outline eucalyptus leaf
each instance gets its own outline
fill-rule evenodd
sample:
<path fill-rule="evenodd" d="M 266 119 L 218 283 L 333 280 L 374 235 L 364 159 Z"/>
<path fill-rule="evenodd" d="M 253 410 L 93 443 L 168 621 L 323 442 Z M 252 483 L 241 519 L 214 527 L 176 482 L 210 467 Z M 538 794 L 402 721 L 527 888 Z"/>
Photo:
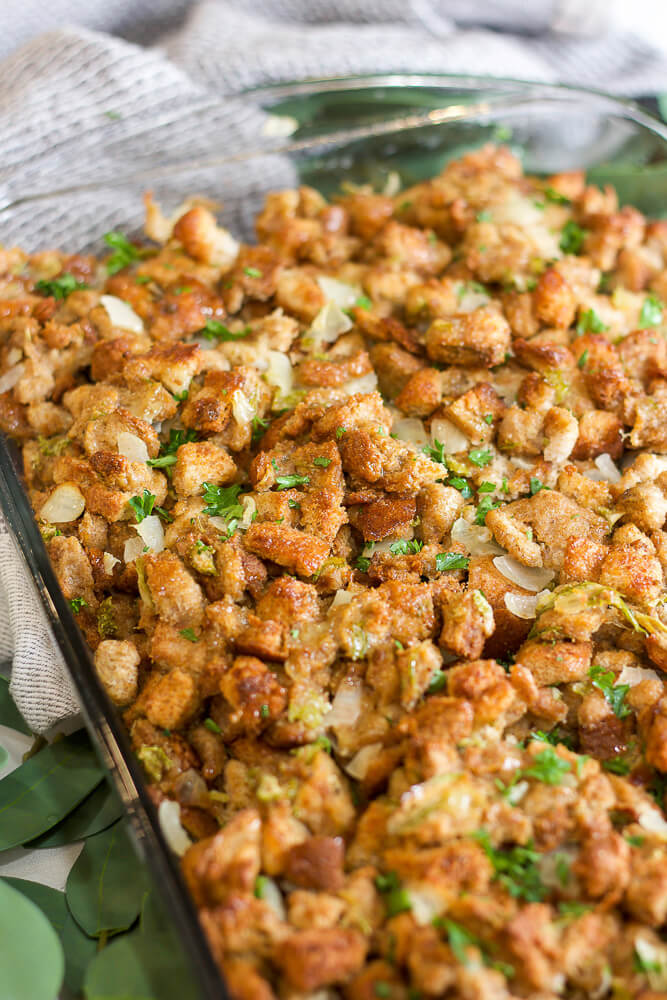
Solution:
<path fill-rule="evenodd" d="M 137 929 L 116 939 L 94 957 L 88 968 L 84 982 L 84 995 L 87 1000 L 197 1000 L 199 995 L 193 982 L 191 973 L 170 946 L 170 938 L 159 935 L 145 935 Z"/>
<path fill-rule="evenodd" d="M 27 735 L 31 735 L 31 729 L 25 721 L 18 710 L 9 692 L 9 681 L 4 677 L 0 677 L 0 724 L 23 733 Z"/>
<path fill-rule="evenodd" d="M 5 877 L 2 881 L 26 897 L 38 907 L 47 918 L 59 936 L 61 936 L 68 914 L 64 893 L 50 887 L 37 882 L 11 877 Z"/>
<path fill-rule="evenodd" d="M 81 731 L 48 745 L 0 781 L 0 851 L 25 843 L 48 830 L 63 819 L 102 780 L 103 774 L 85 731 Z"/>
<path fill-rule="evenodd" d="M 0 769 L 4 766 L 7 761 L 9 756 L 8 751 L 4 747 L 0 745 Z"/>
<path fill-rule="evenodd" d="M 59 939 L 48 919 L 32 901 L 5 882 L 0 880 L 0 957 L 2 1000 L 57 1000 L 64 973 L 64 955 Z"/>
<path fill-rule="evenodd" d="M 63 820 L 49 831 L 26 844 L 26 848 L 48 848 L 71 843 L 94 835 L 107 828 L 121 817 L 123 813 L 122 803 L 108 781 L 103 781 Z"/>
<path fill-rule="evenodd" d="M 80 997 L 87 968 L 98 951 L 98 942 L 84 934 L 69 912 L 66 917 L 61 939 L 65 954 L 65 968 L 64 983 L 71 996 L 76 998 Z"/>
<path fill-rule="evenodd" d="M 87 839 L 84 848 L 69 874 L 66 889 L 67 903 L 72 914 L 81 928 L 89 935 L 95 937 L 105 932 L 115 933 L 130 927 L 140 913 L 144 896 L 148 889 L 148 877 L 129 840 L 125 824 L 121 821 L 102 832 Z"/>

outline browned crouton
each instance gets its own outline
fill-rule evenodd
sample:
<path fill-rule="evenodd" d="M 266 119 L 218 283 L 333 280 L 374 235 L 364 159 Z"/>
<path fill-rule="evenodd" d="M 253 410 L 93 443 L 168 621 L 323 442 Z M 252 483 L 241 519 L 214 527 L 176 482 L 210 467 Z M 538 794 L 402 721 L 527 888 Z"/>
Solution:
<path fill-rule="evenodd" d="M 367 948 L 367 941 L 359 931 L 340 928 L 298 931 L 290 936 L 274 957 L 290 985 L 301 992 L 313 991 L 324 987 L 347 982 L 362 966 Z"/>
<path fill-rule="evenodd" d="M 322 539 L 303 531 L 289 527 L 283 524 L 260 523 L 251 524 L 244 537 L 244 543 L 247 549 L 261 557 L 275 562 L 300 576 L 311 576 L 322 566 L 330 551 L 330 545 Z"/>
<path fill-rule="evenodd" d="M 185 880 L 198 906 L 210 906 L 221 902 L 231 893 L 240 891 L 252 893 L 260 867 L 260 851 L 261 819 L 255 810 L 247 809 L 239 812 L 214 836 L 194 844 L 183 857 L 182 866 Z"/>
<path fill-rule="evenodd" d="M 165 729 L 173 730 L 181 728 L 194 716 L 200 706 L 200 698 L 196 681 L 193 675 L 182 669 L 177 668 L 162 676 L 153 674 L 136 703 L 137 710 L 142 710 L 153 725 Z"/>
<path fill-rule="evenodd" d="M 95 653 L 95 669 L 104 687 L 114 704 L 121 706 L 126 705 L 136 697 L 138 682 L 138 665 L 140 661 L 139 653 L 133 643 L 129 641 L 110 640 L 102 640 Z"/>
<path fill-rule="evenodd" d="M 207 441 L 185 443 L 179 447 L 176 454 L 177 460 L 173 470 L 173 487 L 180 496 L 197 496 L 204 494 L 204 483 L 220 484 L 233 482 L 237 469 L 234 461 L 225 449 Z"/>
<path fill-rule="evenodd" d="M 180 628 L 196 626 L 202 619 L 204 608 L 203 596 L 201 589 L 175 553 L 166 550 L 156 555 L 147 555 L 142 558 L 142 566 L 151 600 L 156 614 L 165 621 Z"/>
<path fill-rule="evenodd" d="M 501 363 L 510 347 L 510 327 L 502 315 L 495 310 L 488 307 L 482 307 L 470 313 L 454 315 L 447 319 L 438 319 L 433 322 L 426 333 L 426 349 L 428 356 L 434 360 L 449 364 L 466 365 L 482 365 L 486 367 L 492 367 Z"/>
<path fill-rule="evenodd" d="M 591 642 L 561 642 L 543 643 L 531 639 L 523 645 L 516 654 L 516 661 L 531 670 L 539 687 L 580 680 L 586 677 L 591 663 L 592 647 Z"/>
<path fill-rule="evenodd" d="M 240 723 L 246 732 L 257 733 L 280 715 L 287 703 L 286 692 L 273 672 L 260 660 L 252 656 L 240 656 L 235 659 L 232 667 L 225 674 L 220 683 L 220 690 L 233 710 L 232 721 Z"/>
<path fill-rule="evenodd" d="M 311 837 L 299 844 L 293 846 L 287 853 L 284 876 L 297 885 L 309 889 L 335 892 L 342 888 L 344 881 L 343 865 L 345 848 L 343 840 L 338 837 Z"/>

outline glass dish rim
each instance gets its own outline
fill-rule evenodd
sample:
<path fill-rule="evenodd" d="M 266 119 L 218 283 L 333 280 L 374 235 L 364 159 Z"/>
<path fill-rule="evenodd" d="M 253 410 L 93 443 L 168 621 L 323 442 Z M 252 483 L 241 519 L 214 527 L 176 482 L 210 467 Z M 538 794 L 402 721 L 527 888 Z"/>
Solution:
<path fill-rule="evenodd" d="M 123 800 L 138 848 L 158 885 L 190 962 L 190 967 L 203 1000 L 230 1000 L 228 989 L 214 959 L 178 865 L 166 843 L 139 764 L 130 745 L 129 736 L 95 674 L 92 655 L 76 625 L 72 612 L 58 585 L 17 468 L 18 446 L 0 431 L 0 505 L 17 551 L 31 578 L 82 706 L 82 713 L 98 753 Z M 271 114 L 271 102 L 317 94 L 378 88 L 412 89 L 478 87 L 491 94 L 496 86 L 500 95 L 519 92 L 543 100 L 585 100 L 608 107 L 613 112 L 650 131 L 664 141 L 667 155 L 667 126 L 631 100 L 599 90 L 570 85 L 483 75 L 397 72 L 316 77 L 246 89 L 242 95 L 267 101 L 266 109 Z M 224 161 L 241 163 L 250 156 L 286 155 L 313 152 L 330 142 L 343 142 L 349 140 L 346 129 L 335 129 L 325 135 L 225 157 Z M 112 188 L 116 184 L 105 180 L 97 185 L 76 185 L 69 188 L 39 192 L 33 200 L 58 198 L 62 193 Z M 426 114 L 420 122 L 405 125 L 406 115 L 393 116 L 387 122 L 396 132 L 438 123 Z M 172 166 L 172 176 L 192 170 L 192 160 Z M 144 171 L 129 179 L 148 182 L 155 173 Z M 0 200 L 0 227 L 3 211 L 17 203 Z M 366 128 L 354 138 L 376 134 Z M 115 183 L 127 183 L 127 175 Z"/>

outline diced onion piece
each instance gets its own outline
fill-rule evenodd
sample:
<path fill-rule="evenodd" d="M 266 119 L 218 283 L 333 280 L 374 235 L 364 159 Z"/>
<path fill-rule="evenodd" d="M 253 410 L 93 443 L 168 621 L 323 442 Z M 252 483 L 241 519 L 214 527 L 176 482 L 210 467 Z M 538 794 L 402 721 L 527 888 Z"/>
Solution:
<path fill-rule="evenodd" d="M 268 383 L 278 389 L 280 397 L 285 397 L 292 391 L 294 380 L 293 370 L 288 356 L 281 352 L 273 350 L 269 350 L 266 355 L 267 359 L 267 367 L 264 373 L 264 377 Z"/>
<path fill-rule="evenodd" d="M 439 441 L 443 446 L 443 450 L 445 454 L 456 454 L 469 448 L 471 443 L 468 437 L 453 424 L 449 420 L 443 419 L 436 419 L 431 422 L 430 433 L 432 442 Z"/>
<path fill-rule="evenodd" d="M 644 969 L 652 990 L 661 991 L 667 988 L 667 946 L 663 943 L 657 944 L 644 937 L 639 933 L 634 940 L 634 950 Z"/>
<path fill-rule="evenodd" d="M 462 293 L 457 303 L 457 311 L 461 313 L 469 313 L 474 311 L 479 308 L 486 306 L 489 302 L 489 298 L 488 293 L 471 289 L 463 283 Z"/>
<path fill-rule="evenodd" d="M 496 556 L 493 561 L 494 565 L 499 572 L 513 583 L 522 588 L 536 593 L 543 590 L 555 577 L 554 571 L 544 568 L 525 566 L 509 555 Z"/>
<path fill-rule="evenodd" d="M 359 393 L 366 394 L 372 392 L 377 389 L 378 383 L 376 372 L 372 371 L 367 374 L 346 381 L 341 387 L 344 392 L 349 396 Z"/>
<path fill-rule="evenodd" d="M 563 862 L 567 863 L 569 868 L 577 858 L 577 850 L 571 847 L 563 846 L 556 851 L 552 851 L 542 854 L 538 862 L 540 877 L 544 885 L 552 889 L 560 889 L 562 886 L 562 868 Z"/>
<path fill-rule="evenodd" d="M 164 550 L 164 530 L 159 515 L 151 515 L 146 517 L 138 524 L 134 526 L 137 533 L 149 549 L 156 553 Z"/>
<path fill-rule="evenodd" d="M 23 356 L 23 352 L 21 348 L 17 347 L 12 347 L 7 351 L 6 358 L 6 362 L 8 366 L 13 366 L 20 362 Z"/>
<path fill-rule="evenodd" d="M 538 600 L 550 592 L 547 590 L 543 590 L 539 593 L 534 595 L 515 594 L 508 591 L 504 596 L 504 602 L 507 609 L 517 617 L 528 620 L 532 620 L 536 617 Z"/>
<path fill-rule="evenodd" d="M 162 832 L 168 845 L 174 853 L 180 857 L 191 847 L 192 841 L 180 822 L 180 805 L 175 801 L 168 799 L 163 799 L 158 808 L 158 818 Z"/>
<path fill-rule="evenodd" d="M 85 499 L 77 485 L 73 483 L 66 482 L 58 485 L 40 510 L 40 518 L 48 522 L 57 524 L 71 522 L 79 518 L 85 509 Z"/>
<path fill-rule="evenodd" d="M 233 416 L 239 424 L 247 423 L 252 420 L 256 413 L 248 398 L 242 390 L 238 389 L 232 393 L 231 399 Z"/>
<path fill-rule="evenodd" d="M 412 443 L 421 448 L 428 443 L 428 436 L 423 425 L 422 421 L 416 418 L 405 418 L 396 421 L 392 427 L 392 435 L 396 438 L 405 442 Z"/>
<path fill-rule="evenodd" d="M 526 471 L 531 470 L 535 467 L 536 461 L 522 458 L 517 456 L 510 458 L 510 463 L 516 468 Z"/>
<path fill-rule="evenodd" d="M 142 320 L 131 307 L 128 303 L 117 297 L 112 295 L 102 295 L 100 298 L 100 303 L 106 310 L 110 320 L 113 326 L 139 334 L 144 332 L 144 325 Z"/>
<path fill-rule="evenodd" d="M 471 524 L 461 517 L 454 522 L 451 531 L 451 539 L 464 547 L 467 552 L 474 556 L 503 554 L 505 550 L 496 543 L 489 528 Z"/>
<path fill-rule="evenodd" d="M 328 276 L 318 276 L 316 280 L 327 301 L 334 303 L 342 309 L 351 308 L 362 295 L 362 290 L 360 286 L 350 284 Z"/>
<path fill-rule="evenodd" d="M 656 671 L 647 668 L 628 666 L 624 666 L 615 683 L 627 685 L 633 687 L 645 680 L 660 680 L 659 676 Z"/>
<path fill-rule="evenodd" d="M 123 558 L 124 562 L 127 564 L 134 562 L 144 551 L 145 543 L 141 537 L 138 536 L 127 539 L 124 545 Z"/>
<path fill-rule="evenodd" d="M 348 591 L 343 589 L 340 589 L 335 592 L 334 598 L 328 610 L 330 611 L 336 608 L 350 603 L 353 598 L 353 594 Z"/>
<path fill-rule="evenodd" d="M 25 365 L 20 363 L 11 368 L 1 376 L 0 374 L 0 393 L 4 393 L 12 389 L 20 380 L 23 376 L 25 369 Z"/>
<path fill-rule="evenodd" d="M 257 511 L 257 506 L 253 497 L 249 496 L 244 496 L 241 502 L 243 509 L 243 515 L 239 522 L 238 527 L 243 530 L 247 530 L 253 522 L 253 518 Z"/>
<path fill-rule="evenodd" d="M 537 208 L 532 199 L 515 192 L 509 195 L 503 202 L 491 206 L 490 215 L 494 224 L 510 223 L 524 227 L 541 223 L 543 219 L 543 211 Z"/>
<path fill-rule="evenodd" d="M 274 911 L 279 920 L 283 921 L 286 920 L 286 910 L 281 892 L 275 880 L 267 876 L 263 876 L 261 882 L 261 894 L 260 898 Z"/>
<path fill-rule="evenodd" d="M 394 197 L 401 191 L 401 179 L 400 174 L 396 171 L 390 171 L 388 175 L 383 189 L 382 194 L 388 197 Z"/>
<path fill-rule="evenodd" d="M 142 462 L 148 462 L 149 456 L 146 444 L 141 438 L 134 434 L 126 431 L 120 431 L 117 436 L 117 446 L 119 454 L 131 461 Z"/>
<path fill-rule="evenodd" d="M 353 323 L 349 316 L 334 302 L 327 302 L 316 315 L 306 336 L 312 341 L 312 348 L 315 349 L 322 344 L 334 342 L 339 336 L 352 328 Z"/>
<path fill-rule="evenodd" d="M 446 903 L 439 892 L 422 884 L 418 886 L 407 884 L 405 888 L 409 896 L 411 905 L 411 914 L 418 926 L 430 926 L 435 918 L 441 915 L 445 909 Z"/>
<path fill-rule="evenodd" d="M 645 830 L 659 837 L 663 840 L 667 840 L 667 823 L 661 813 L 658 809 L 648 804 L 642 805 L 638 814 L 638 821 L 640 826 Z"/>
<path fill-rule="evenodd" d="M 603 482 L 616 483 L 620 481 L 621 477 L 621 473 L 611 458 L 610 454 L 604 453 L 594 459 L 596 469 L 587 471 L 585 474 L 590 480 Z"/>
<path fill-rule="evenodd" d="M 115 565 L 119 564 L 120 560 L 111 553 L 106 551 L 103 554 L 103 567 L 106 574 L 112 574 Z"/>
<path fill-rule="evenodd" d="M 344 767 L 348 775 L 357 780 L 363 780 L 367 774 L 369 766 L 382 750 L 382 743 L 375 742 L 361 748 Z"/>
<path fill-rule="evenodd" d="M 353 685 L 344 681 L 339 687 L 333 701 L 331 710 L 326 717 L 326 726 L 353 725 L 360 716 L 362 707 L 362 693 L 360 685 Z"/>

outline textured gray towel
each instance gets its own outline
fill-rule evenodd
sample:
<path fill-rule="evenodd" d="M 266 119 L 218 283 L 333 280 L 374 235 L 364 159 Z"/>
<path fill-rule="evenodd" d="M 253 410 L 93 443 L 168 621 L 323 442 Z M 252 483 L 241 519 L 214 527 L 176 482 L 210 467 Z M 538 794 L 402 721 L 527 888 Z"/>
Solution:
<path fill-rule="evenodd" d="M 233 96 L 247 87 L 313 76 L 382 71 L 467 72 L 575 83 L 630 94 L 667 91 L 667 59 L 642 38 L 609 33 L 610 5 L 602 0 L 533 0 L 357 0 L 209 0 L 196 4 L 179 0 L 53 0 L 2 0 L 0 19 L 0 135 L 0 203 L 29 188 L 42 190 L 111 175 L 130 164 L 147 164 L 164 147 L 175 158 L 260 143 L 263 115 L 249 100 Z M 40 733 L 78 709 L 45 621 L 3 523 L 0 518 L 0 658 L 13 658 L 12 691 L 26 719 Z M 27 206 L 13 217 L 12 230 L 27 248 L 60 243 L 72 247 L 136 214 L 136 206 L 120 192 L 103 199 L 64 201 L 57 208 Z M 245 167 L 241 178 L 232 168 L 220 172 L 219 183 L 239 229 L 245 229 L 255 205 L 256 178 Z M 268 163 L 272 182 L 289 183 L 286 165 L 276 158 Z M 180 192 L 197 189 L 198 174 L 178 181 Z M 661 4 L 655 4 L 656 18 L 665 17 Z M 637 0 L 637 9 L 646 9 L 647 0 Z"/>

